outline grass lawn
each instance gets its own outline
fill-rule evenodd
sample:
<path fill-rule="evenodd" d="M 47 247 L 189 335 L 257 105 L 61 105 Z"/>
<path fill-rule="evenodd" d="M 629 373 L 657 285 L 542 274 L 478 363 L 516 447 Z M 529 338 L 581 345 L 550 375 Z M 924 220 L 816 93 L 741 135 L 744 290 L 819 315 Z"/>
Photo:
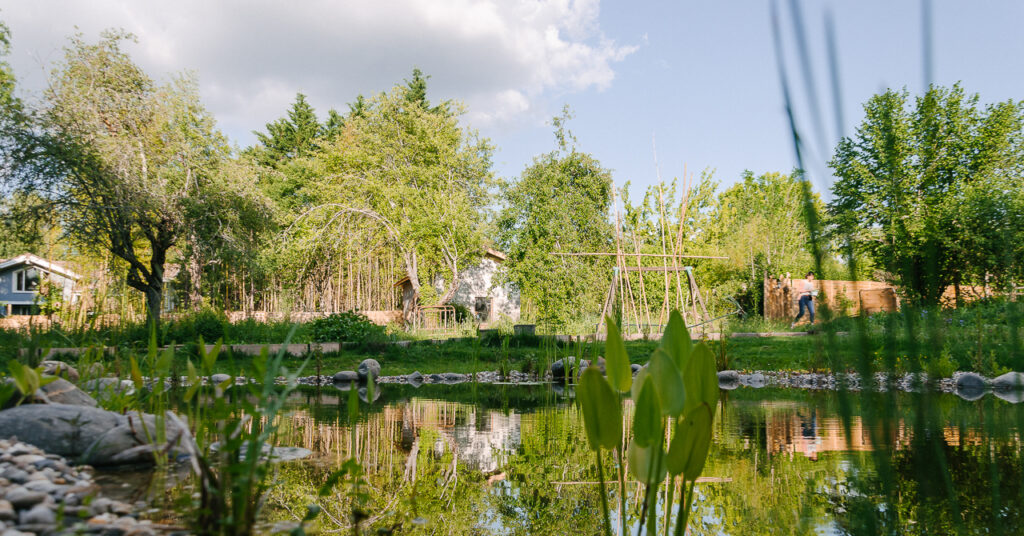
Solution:
<path fill-rule="evenodd" d="M 465 373 L 499 370 L 515 370 L 533 372 L 543 370 L 554 361 L 570 355 L 581 355 L 587 359 L 604 353 L 603 344 L 570 344 L 542 346 L 510 343 L 507 347 L 474 344 L 466 341 L 454 341 L 440 344 L 419 343 L 404 347 L 392 345 L 355 348 L 339 353 L 324 354 L 320 360 L 320 374 L 331 375 L 340 370 L 354 370 L 363 359 L 374 358 L 382 365 L 382 375 L 402 375 L 418 371 L 424 374 L 448 372 Z M 725 343 L 726 361 L 719 364 L 725 368 L 744 370 L 805 370 L 824 367 L 823 362 L 815 366 L 819 348 L 825 344 L 820 336 L 744 339 L 730 339 Z M 630 341 L 625 345 L 633 363 L 645 364 L 658 343 L 646 341 Z M 243 372 L 249 368 L 251 357 L 225 355 L 218 361 L 217 372 Z M 316 374 L 317 361 L 311 358 L 303 371 L 304 375 Z M 292 370 L 303 362 L 302 358 L 289 358 L 286 365 Z M 722 348 L 721 342 L 710 341 L 713 350 L 719 355 Z"/>

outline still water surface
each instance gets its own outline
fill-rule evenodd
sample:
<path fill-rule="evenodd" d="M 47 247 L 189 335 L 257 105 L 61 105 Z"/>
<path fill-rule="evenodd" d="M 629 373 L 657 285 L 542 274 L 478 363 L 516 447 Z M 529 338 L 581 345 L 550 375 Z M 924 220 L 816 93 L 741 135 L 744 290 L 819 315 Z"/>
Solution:
<path fill-rule="evenodd" d="M 990 396 L 971 402 L 949 394 L 839 394 L 835 392 L 742 388 L 723 392 L 715 423 L 714 442 L 699 490 L 690 532 L 696 534 L 1024 534 L 1021 436 L 1024 407 Z M 268 503 L 272 520 L 295 519 L 311 501 L 325 508 L 320 528 L 333 531 L 350 527 L 353 505 L 365 512 L 364 528 L 401 527 L 403 533 L 462 534 L 595 534 L 601 532 L 599 492 L 594 454 L 587 448 L 581 417 L 573 403 L 572 389 L 545 386 L 465 385 L 379 386 L 378 399 L 363 410 L 353 429 L 348 418 L 347 393 L 332 389 L 293 396 L 289 416 L 282 421 L 278 444 L 312 449 L 315 456 L 306 462 L 282 465 Z M 366 468 L 362 483 L 341 485 L 324 498 L 316 493 L 328 475 L 353 456 Z M 639 486 L 627 483 L 627 514 L 633 523 L 639 514 Z M 617 519 L 618 485 L 609 484 L 609 500 Z"/>
<path fill-rule="evenodd" d="M 742 388 L 721 393 L 712 447 L 691 517 L 690 534 L 1024 534 L 1024 465 L 1020 432 L 1024 426 L 1024 407 L 989 395 L 972 402 L 950 394 L 860 393 Z M 595 456 L 589 449 L 571 387 L 461 384 L 457 385 L 380 385 L 373 405 L 362 402 L 355 424 L 349 421 L 348 393 L 331 387 L 293 395 L 281 423 L 277 445 L 308 448 L 315 453 L 308 460 L 278 464 L 274 484 L 268 492 L 265 514 L 269 523 L 299 520 L 312 502 L 323 508 L 318 528 L 325 533 L 351 533 L 355 512 L 363 535 L 394 529 L 397 534 L 600 534 L 603 526 Z M 325 495 L 317 494 L 324 482 L 350 458 L 358 459 L 365 473 L 345 478 Z M 640 516 L 640 485 L 626 482 L 627 517 L 633 527 Z M 619 519 L 617 483 L 608 483 L 609 503 L 614 519 Z M 614 467 L 614 456 L 606 452 L 605 467 Z M 631 401 L 626 401 L 627 422 L 631 422 Z"/>

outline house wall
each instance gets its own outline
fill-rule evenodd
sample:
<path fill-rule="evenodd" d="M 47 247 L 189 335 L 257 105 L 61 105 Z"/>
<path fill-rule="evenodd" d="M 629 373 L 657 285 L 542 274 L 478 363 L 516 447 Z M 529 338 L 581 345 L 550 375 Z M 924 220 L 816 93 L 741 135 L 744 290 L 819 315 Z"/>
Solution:
<path fill-rule="evenodd" d="M 468 308 L 472 311 L 477 297 L 492 297 L 491 308 L 491 320 L 498 320 L 503 315 L 508 317 L 513 321 L 518 321 L 520 316 L 520 295 L 518 290 L 510 283 L 494 285 L 495 280 L 500 264 L 491 257 L 485 257 L 480 264 L 464 270 L 459 279 L 459 285 L 452 299 L 453 302 Z"/>
<path fill-rule="evenodd" d="M 0 272 L 0 303 L 5 304 L 33 304 L 36 298 L 37 292 L 19 292 L 14 290 L 15 273 L 26 267 L 24 265 L 14 267 L 10 267 Z M 73 296 L 74 280 L 66 278 L 57 274 L 49 273 L 48 276 L 52 282 L 62 288 L 62 297 L 65 302 L 70 302 Z M 4 314 L 4 308 L 0 308 L 0 314 Z"/>

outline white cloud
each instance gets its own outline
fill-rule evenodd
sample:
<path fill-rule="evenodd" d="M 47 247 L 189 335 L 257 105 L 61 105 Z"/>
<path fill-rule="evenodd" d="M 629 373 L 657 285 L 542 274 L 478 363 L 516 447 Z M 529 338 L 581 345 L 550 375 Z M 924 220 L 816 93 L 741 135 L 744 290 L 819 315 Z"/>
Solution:
<path fill-rule="evenodd" d="M 29 86 L 40 88 L 45 81 L 38 63 L 58 60 L 66 37 L 78 29 L 92 41 L 104 27 L 121 27 L 137 35 L 140 43 L 130 48 L 134 58 L 152 74 L 166 74 L 189 70 L 197 73 L 204 99 L 227 131 L 238 137 L 281 115 L 298 91 L 306 93 L 322 115 L 330 106 L 341 110 L 360 93 L 371 94 L 386 89 L 408 77 L 415 65 L 431 76 L 431 98 L 454 98 L 466 102 L 470 121 L 477 126 L 496 126 L 537 121 L 549 115 L 541 103 L 545 95 L 607 88 L 616 76 L 613 67 L 637 48 L 620 45 L 605 36 L 598 25 L 599 0 L 502 0 L 250 1 L 180 0 L 176 1 L 94 0 L 89 2 L 36 0 L 29 2 L 1 2 L 0 17 L 10 25 L 13 35 L 12 65 Z"/>

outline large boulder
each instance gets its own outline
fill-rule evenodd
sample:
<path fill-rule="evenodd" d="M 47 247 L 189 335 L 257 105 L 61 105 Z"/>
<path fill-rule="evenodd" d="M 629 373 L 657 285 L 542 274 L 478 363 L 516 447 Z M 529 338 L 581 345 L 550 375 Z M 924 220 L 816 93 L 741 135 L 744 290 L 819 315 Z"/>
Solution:
<path fill-rule="evenodd" d="M 149 446 L 147 438 L 156 436 L 155 417 L 151 415 L 128 414 L 124 415 L 94 407 L 63 404 L 28 404 L 0 412 L 0 437 L 13 438 L 34 445 L 51 453 L 78 459 L 82 462 L 94 465 L 109 465 L 152 461 L 152 449 L 166 446 Z M 172 452 L 176 448 L 183 432 L 168 422 L 166 433 Z"/>
<path fill-rule="evenodd" d="M 351 382 L 359 380 L 359 374 L 355 371 L 340 371 L 333 375 L 333 382 L 338 383 Z"/>
<path fill-rule="evenodd" d="M 409 384 L 415 387 L 418 387 L 422 385 L 424 381 L 424 377 L 418 370 L 408 375 L 407 379 Z"/>
<path fill-rule="evenodd" d="M 60 376 L 72 382 L 77 382 L 80 378 L 79 372 L 73 367 L 62 361 L 46 360 L 40 363 L 44 374 L 52 376 Z"/>
<path fill-rule="evenodd" d="M 1018 372 L 1009 372 L 992 379 L 992 387 L 997 390 L 1017 390 L 1024 389 L 1024 373 Z"/>
<path fill-rule="evenodd" d="M 82 454 L 100 437 L 122 423 L 123 417 L 117 413 L 93 407 L 58 404 L 41 405 L 37 404 L 28 404 L 0 411 L 0 437 L 17 439 L 36 446 L 50 453 L 68 457 L 76 457 Z"/>
<path fill-rule="evenodd" d="M 733 370 L 727 370 L 718 372 L 718 381 L 720 389 L 730 390 L 735 389 L 740 386 L 740 376 L 738 372 Z"/>
<path fill-rule="evenodd" d="M 958 392 L 963 391 L 967 392 L 984 391 L 987 387 L 987 383 L 984 377 L 978 374 L 971 372 L 967 372 L 956 375 L 955 380 L 956 388 Z"/>
<path fill-rule="evenodd" d="M 380 377 L 381 371 L 381 366 L 377 361 L 371 358 L 363 360 L 359 365 L 357 369 L 358 377 L 360 381 L 366 381 L 372 375 L 374 379 Z"/>
<path fill-rule="evenodd" d="M 34 397 L 37 401 L 55 404 L 61 404 L 76 405 L 94 407 L 98 406 L 96 400 L 79 388 L 70 382 L 62 378 L 58 378 L 37 390 Z"/>

